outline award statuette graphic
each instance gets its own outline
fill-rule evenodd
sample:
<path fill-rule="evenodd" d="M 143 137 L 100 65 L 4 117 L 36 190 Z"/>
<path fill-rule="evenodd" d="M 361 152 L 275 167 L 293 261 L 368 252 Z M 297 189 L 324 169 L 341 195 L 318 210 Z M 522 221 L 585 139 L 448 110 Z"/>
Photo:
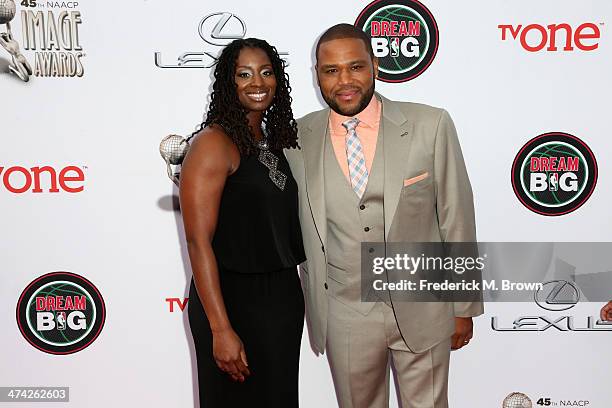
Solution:
<path fill-rule="evenodd" d="M 159 147 L 160 154 L 166 163 L 168 176 L 178 188 L 179 182 L 180 171 L 174 170 L 173 171 L 172 166 L 180 166 L 182 163 L 186 154 L 189 149 L 189 139 L 178 135 L 171 134 L 163 138 Z"/>
<path fill-rule="evenodd" d="M 0 44 L 12 55 L 12 64 L 9 66 L 9 70 L 19 77 L 23 82 L 28 82 L 31 74 L 32 74 L 32 69 L 27 60 L 20 51 L 18 42 L 13 38 L 10 25 L 10 21 L 14 18 L 16 11 L 16 6 L 13 0 L 0 0 L 0 25 L 6 25 L 6 32 L 0 31 Z"/>
<path fill-rule="evenodd" d="M 522 393 L 518 392 L 513 392 L 507 396 L 504 400 L 502 404 L 502 408 L 532 408 L 532 402 L 528 396 Z"/>

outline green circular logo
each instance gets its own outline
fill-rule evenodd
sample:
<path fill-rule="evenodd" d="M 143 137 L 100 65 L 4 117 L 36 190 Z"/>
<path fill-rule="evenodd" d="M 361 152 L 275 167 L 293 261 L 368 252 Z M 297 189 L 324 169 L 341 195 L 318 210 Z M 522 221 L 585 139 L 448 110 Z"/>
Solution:
<path fill-rule="evenodd" d="M 354 25 L 361 29 L 370 37 L 373 51 L 379 62 L 379 70 L 378 79 L 387 82 L 403 82 L 413 79 L 421 74 L 430 66 L 437 52 L 439 35 L 437 24 L 430 11 L 418 1 L 400 1 L 376 0 L 368 5 L 360 14 Z"/>
<path fill-rule="evenodd" d="M 88 346 L 97 338 L 101 331 L 105 320 L 105 307 L 103 299 L 96 287 L 86 279 L 78 275 L 68 272 L 54 272 L 42 276 L 30 283 L 23 292 L 18 302 L 17 309 L 17 322 L 21 332 L 28 342 L 38 349 L 51 354 L 70 354 L 81 350 Z"/>
<path fill-rule="evenodd" d="M 553 132 L 538 136 L 527 143 L 520 151 L 514 161 L 512 171 L 512 182 L 515 193 L 519 199 L 527 208 L 539 214 L 553 216 L 566 214 L 575 210 L 583 204 L 591 195 L 595 187 L 597 179 L 597 165 L 594 154 L 584 142 L 572 135 L 560 132 Z"/>

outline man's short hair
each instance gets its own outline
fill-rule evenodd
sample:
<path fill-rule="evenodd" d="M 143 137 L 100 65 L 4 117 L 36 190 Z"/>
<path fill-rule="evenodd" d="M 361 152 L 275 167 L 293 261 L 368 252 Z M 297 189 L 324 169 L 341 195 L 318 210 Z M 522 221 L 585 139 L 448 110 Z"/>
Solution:
<path fill-rule="evenodd" d="M 348 38 L 359 39 L 363 41 L 368 52 L 371 58 L 374 58 L 373 50 L 372 48 L 370 39 L 365 32 L 352 25 L 353 24 L 341 23 L 328 28 L 320 37 L 316 46 L 316 53 L 315 55 L 318 61 L 318 53 L 321 44 L 328 41 L 339 39 L 346 39 Z"/>

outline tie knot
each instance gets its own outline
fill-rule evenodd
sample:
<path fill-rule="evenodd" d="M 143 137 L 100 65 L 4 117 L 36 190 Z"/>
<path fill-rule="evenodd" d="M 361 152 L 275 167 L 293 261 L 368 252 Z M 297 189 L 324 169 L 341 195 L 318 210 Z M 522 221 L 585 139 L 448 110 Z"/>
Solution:
<path fill-rule="evenodd" d="M 350 132 L 355 130 L 359 123 L 360 122 L 358 118 L 354 117 L 342 123 L 342 124 L 347 130 L 347 132 Z"/>

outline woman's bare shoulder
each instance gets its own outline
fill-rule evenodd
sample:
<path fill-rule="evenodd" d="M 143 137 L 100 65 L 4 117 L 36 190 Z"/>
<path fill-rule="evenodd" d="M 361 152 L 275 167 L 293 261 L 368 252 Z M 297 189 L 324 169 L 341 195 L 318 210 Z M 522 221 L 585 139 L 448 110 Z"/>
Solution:
<path fill-rule="evenodd" d="M 212 151 L 216 152 L 220 152 L 224 150 L 229 150 L 234 144 L 231 139 L 221 127 L 217 125 L 212 125 L 202 128 L 190 141 L 190 151 L 193 150 L 200 153 L 204 153 Z"/>

